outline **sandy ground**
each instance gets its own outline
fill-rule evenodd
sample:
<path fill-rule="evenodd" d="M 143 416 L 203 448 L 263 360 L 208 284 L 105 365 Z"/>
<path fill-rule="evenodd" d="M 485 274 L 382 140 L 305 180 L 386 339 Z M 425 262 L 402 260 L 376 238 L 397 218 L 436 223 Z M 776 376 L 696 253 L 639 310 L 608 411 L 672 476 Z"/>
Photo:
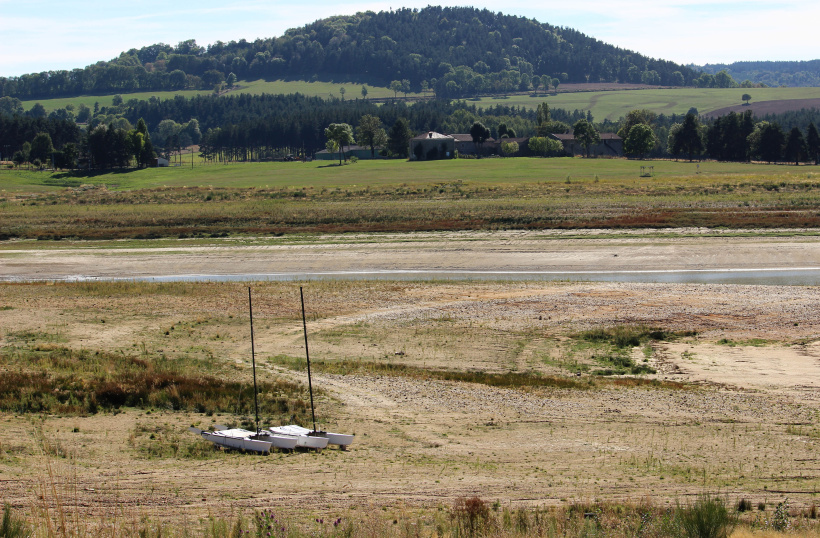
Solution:
<path fill-rule="evenodd" d="M 54 502 L 55 495 L 42 485 L 57 484 L 64 503 L 94 519 L 119 509 L 123 517 L 199 517 L 265 508 L 325 515 L 381 513 L 388 517 L 419 509 L 449 506 L 458 496 L 473 495 L 515 506 L 601 500 L 672 503 L 706 492 L 772 504 L 787 497 L 796 506 L 811 506 L 820 487 L 820 318 L 820 288 L 679 284 L 498 282 L 402 283 L 330 283 L 310 290 L 326 311 L 310 321 L 311 355 L 327 359 L 354 358 L 458 369 L 561 371 L 560 362 L 575 360 L 571 334 L 584 328 L 645 323 L 674 330 L 696 330 L 698 336 L 632 350 L 658 369 L 657 379 L 687 382 L 691 388 L 679 390 L 608 385 L 589 390 L 497 388 L 474 384 L 371 375 L 317 375 L 313 382 L 327 393 L 318 404 L 332 419 L 327 429 L 357 434 L 350 450 L 253 456 L 219 453 L 213 459 L 145 458 L 138 449 L 152 429 L 170 437 L 193 423 L 207 425 L 227 418 L 155 410 L 77 417 L 0 416 L 0 489 L 13 506 L 33 508 Z M 4 277 L 134 276 L 183 273 L 295 271 L 327 267 L 406 267 L 507 268 L 786 267 L 820 265 L 820 243 L 815 239 L 698 238 L 694 239 L 597 238 L 562 240 L 509 233 L 447 241 L 434 234 L 402 242 L 216 248 L 98 251 L 94 249 L 0 252 L 0 273 Z M 12 332 L 58 330 L 69 345 L 88 349 L 127 350 L 141 341 L 150 353 L 173 351 L 160 332 L 172 323 L 245 311 L 241 285 L 208 288 L 211 295 L 118 297 L 68 293 L 52 285 L 0 285 L 0 318 L 0 346 L 9 345 Z M 279 299 L 293 296 L 294 283 L 259 284 L 259 356 L 303 354 L 300 326 Z M 212 328 L 229 335 L 216 342 L 204 328 L 179 347 L 200 345 L 247 373 L 245 326 Z M 261 376 L 305 377 L 262 360 Z M 48 446 L 57 446 L 64 457 L 47 457 Z"/>
<path fill-rule="evenodd" d="M 740 237 L 691 237 L 647 238 L 637 234 L 616 239 L 607 238 L 602 231 L 589 231 L 587 237 L 565 238 L 561 232 L 501 232 L 427 233 L 396 235 L 323 237 L 311 242 L 244 246 L 237 241 L 227 241 L 220 246 L 99 249 L 93 243 L 79 244 L 68 249 L 52 248 L 39 250 L 14 249 L 13 243 L 0 251 L 0 280 L 60 280 L 76 278 L 137 278 L 188 275 L 227 275 L 324 272 L 429 271 L 527 272 L 532 271 L 624 271 L 793 268 L 820 267 L 820 237 L 770 238 Z"/>

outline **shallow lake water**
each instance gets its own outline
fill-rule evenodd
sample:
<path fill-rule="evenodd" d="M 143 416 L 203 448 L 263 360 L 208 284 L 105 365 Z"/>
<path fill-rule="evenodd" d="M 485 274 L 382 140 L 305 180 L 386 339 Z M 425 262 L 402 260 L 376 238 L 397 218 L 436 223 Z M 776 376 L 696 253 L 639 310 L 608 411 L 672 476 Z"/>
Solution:
<path fill-rule="evenodd" d="M 295 272 L 245 274 L 194 274 L 160 275 L 120 279 L 125 280 L 159 282 L 190 281 L 195 282 L 264 281 L 355 280 L 418 280 L 423 281 L 446 280 L 500 280 L 621 282 L 650 283 L 693 283 L 820 286 L 820 267 L 799 268 L 728 269 L 690 270 L 600 271 L 577 272 L 573 271 L 465 271 L 439 270 L 402 270 Z M 77 276 L 66 280 L 81 281 L 108 280 L 121 280 L 115 279 Z"/>

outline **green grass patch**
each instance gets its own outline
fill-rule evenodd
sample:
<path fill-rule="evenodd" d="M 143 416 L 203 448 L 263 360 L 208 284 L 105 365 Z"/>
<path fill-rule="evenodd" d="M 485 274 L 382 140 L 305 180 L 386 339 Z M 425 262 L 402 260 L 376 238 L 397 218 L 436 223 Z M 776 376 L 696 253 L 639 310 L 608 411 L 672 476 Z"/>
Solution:
<path fill-rule="evenodd" d="M 167 409 L 206 413 L 252 414 L 254 410 L 253 384 L 199 373 L 204 369 L 191 360 L 174 361 L 158 357 L 150 359 L 116 353 L 39 346 L 40 351 L 23 348 L 7 348 L 0 352 L 0 366 L 11 367 L 0 379 L 0 410 L 17 413 L 93 414 L 102 411 L 111 411 L 124 407 Z M 278 379 L 258 383 L 260 412 L 278 420 L 305 420 L 309 406 L 307 388 L 298 383 Z"/>
<path fill-rule="evenodd" d="M 589 387 L 587 382 L 555 376 L 546 376 L 536 372 L 516 372 L 494 373 L 475 370 L 463 372 L 450 370 L 421 368 L 399 363 L 344 359 L 333 361 L 310 361 L 314 371 L 332 374 L 347 375 L 365 374 L 372 375 L 389 375 L 413 378 L 476 383 L 490 386 L 519 388 L 528 387 L 548 387 L 564 389 L 584 389 Z M 301 371 L 307 368 L 305 360 L 281 355 L 269 359 L 274 364 Z"/>
<path fill-rule="evenodd" d="M 363 84 L 346 81 L 335 82 L 321 81 L 312 82 L 299 80 L 275 80 L 271 81 L 260 79 L 251 81 L 238 81 L 235 89 L 229 90 L 221 95 L 226 96 L 245 94 L 257 95 L 266 94 L 292 94 L 299 93 L 306 96 L 314 96 L 329 99 L 342 97 L 339 88 L 345 87 L 345 100 L 362 99 L 361 89 Z M 36 103 L 41 103 L 47 112 L 62 108 L 69 104 L 79 107 L 81 103 L 93 110 L 95 102 L 101 107 L 109 107 L 113 105 L 113 98 L 115 93 L 104 95 L 87 95 L 49 99 L 40 99 L 22 101 L 24 109 L 28 110 Z M 213 90 L 185 90 L 181 91 L 168 91 L 120 93 L 125 103 L 132 99 L 145 100 L 155 97 L 161 100 L 170 100 L 180 95 L 189 98 L 199 95 L 211 95 Z M 394 98 L 394 92 L 386 87 L 367 85 L 367 99 Z M 421 94 L 409 93 L 407 97 L 420 97 Z M 398 98 L 403 100 L 404 94 L 399 92 Z"/>
<path fill-rule="evenodd" d="M 545 375 L 538 372 L 489 372 L 477 370 L 461 371 L 416 367 L 400 363 L 345 359 L 333 361 L 311 361 L 312 371 L 340 375 L 385 375 L 418 379 L 474 383 L 496 387 L 524 389 L 549 388 L 572 390 L 587 390 L 598 386 L 611 385 L 627 387 L 635 387 L 640 386 L 669 389 L 684 389 L 684 384 L 666 381 L 633 379 L 601 380 L 590 378 L 582 379 Z M 281 355 L 268 358 L 272 364 L 299 371 L 307 371 L 305 359 Z"/>
<path fill-rule="evenodd" d="M 767 345 L 772 343 L 770 340 L 755 338 L 743 340 L 737 340 L 722 338 L 716 342 L 716 344 L 725 346 L 734 347 L 742 347 L 746 346 L 751 347 L 763 347 Z"/>
<path fill-rule="evenodd" d="M 630 348 L 639 346 L 650 340 L 667 341 L 673 341 L 683 337 L 689 337 L 697 335 L 696 331 L 672 331 L 660 328 L 643 325 L 620 325 L 613 327 L 588 329 L 572 336 L 588 342 L 608 343 L 617 348 Z"/>
<path fill-rule="evenodd" d="M 521 159 L 444 160 L 425 164 L 400 161 L 370 161 L 339 168 L 319 163 L 275 163 L 140 170 L 83 176 L 80 188 L 61 188 L 45 185 L 52 179 L 66 181 L 76 176 L 65 173 L 0 172 L 5 201 L 0 201 L 0 239 L 95 239 L 219 238 L 228 235 L 267 235 L 360 232 L 391 232 L 489 229 L 684 228 L 820 228 L 820 182 L 803 168 L 735 163 L 703 163 L 699 175 L 694 163 L 660 161 L 655 165 L 664 177 L 638 178 L 639 161 L 600 159 Z M 574 180 L 569 186 L 563 183 L 569 169 Z M 778 184 L 778 190 L 765 189 L 766 184 Z"/>

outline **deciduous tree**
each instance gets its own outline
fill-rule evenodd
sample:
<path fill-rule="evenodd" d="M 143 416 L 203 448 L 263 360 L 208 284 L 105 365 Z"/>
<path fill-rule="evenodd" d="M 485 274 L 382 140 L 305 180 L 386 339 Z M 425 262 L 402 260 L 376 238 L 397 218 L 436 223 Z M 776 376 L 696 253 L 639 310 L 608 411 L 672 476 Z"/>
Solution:
<path fill-rule="evenodd" d="M 44 163 L 46 162 L 50 162 L 50 158 L 51 154 L 54 150 L 52 140 L 49 134 L 45 132 L 41 132 L 35 136 L 31 143 L 31 147 L 29 156 L 30 160 L 38 160 Z"/>
<path fill-rule="evenodd" d="M 649 125 L 641 123 L 633 126 L 629 131 L 628 137 L 624 140 L 624 152 L 628 155 L 641 157 L 652 150 L 658 142 L 654 133 Z"/>
<path fill-rule="evenodd" d="M 371 153 L 371 157 L 375 157 L 375 147 L 384 145 L 387 140 L 387 134 L 381 125 L 381 121 L 379 117 L 371 115 L 364 115 L 360 120 L 359 124 L 356 130 L 356 134 L 360 144 L 370 147 Z"/>
<path fill-rule="evenodd" d="M 534 153 L 545 157 L 552 153 L 558 153 L 563 150 L 563 146 L 561 142 L 552 138 L 544 137 L 531 137 L 528 142 L 528 148 Z"/>
<path fill-rule="evenodd" d="M 346 159 L 344 150 L 344 146 L 355 143 L 352 127 L 346 123 L 331 123 L 325 130 L 325 135 L 329 140 L 333 140 L 338 144 L 340 152 L 340 165 L 342 164 L 342 160 Z"/>
<path fill-rule="evenodd" d="M 578 120 L 573 127 L 573 136 L 581 145 L 585 150 L 587 158 L 590 156 L 590 150 L 591 146 L 600 142 L 600 135 L 593 125 L 585 119 Z"/>

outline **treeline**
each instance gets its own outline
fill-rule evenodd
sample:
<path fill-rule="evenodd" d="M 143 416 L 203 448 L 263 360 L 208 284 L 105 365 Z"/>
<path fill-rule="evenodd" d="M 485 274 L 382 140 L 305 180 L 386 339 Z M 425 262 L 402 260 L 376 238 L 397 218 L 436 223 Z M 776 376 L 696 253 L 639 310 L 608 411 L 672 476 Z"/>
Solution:
<path fill-rule="evenodd" d="M 809 61 L 745 61 L 728 64 L 708 64 L 700 68 L 696 68 L 713 75 L 725 70 L 732 78 L 742 83 L 748 81 L 749 85 L 763 85 L 773 87 L 785 86 L 792 87 L 813 87 L 820 86 L 820 60 L 813 60 Z"/>
<path fill-rule="evenodd" d="M 717 118 L 707 125 L 702 125 L 694 114 L 687 114 L 682 123 L 676 123 L 669 128 L 667 143 L 667 151 L 674 156 L 683 156 L 689 159 L 704 157 L 722 161 L 736 161 L 740 162 L 763 161 L 771 163 L 790 162 L 796 164 L 807 161 L 820 162 L 820 135 L 814 122 L 810 122 L 802 128 L 796 125 L 786 130 L 778 122 L 755 119 L 750 111 L 740 114 L 732 112 L 725 116 Z"/>
<path fill-rule="evenodd" d="M 17 115 L 11 116 L 0 114 L 0 154 L 2 160 L 11 161 L 14 154 L 23 150 L 25 144 L 30 144 L 38 134 L 44 133 L 48 135 L 53 145 L 60 149 L 69 143 L 77 144 L 83 139 L 83 132 L 74 121 Z"/>
<path fill-rule="evenodd" d="M 282 95 L 243 95 L 233 96 L 198 96 L 187 98 L 181 96 L 168 100 L 153 99 L 133 103 L 124 110 L 123 117 L 132 123 L 142 117 L 150 127 L 171 120 L 181 124 L 195 118 L 203 134 L 212 129 L 221 128 L 227 130 L 238 126 L 240 135 L 253 140 L 256 146 L 303 148 L 310 152 L 325 148 L 324 130 L 330 123 L 346 123 L 355 126 L 363 115 L 379 116 L 386 125 L 391 125 L 400 118 L 405 118 L 414 132 L 438 131 L 454 133 L 459 132 L 466 133 L 475 121 L 481 120 L 495 131 L 499 123 L 506 123 L 523 137 L 535 133 L 536 111 L 522 107 L 499 105 L 483 108 L 461 101 L 430 100 L 409 105 L 402 101 L 391 101 L 380 105 L 364 99 L 342 101 L 337 99 L 330 100 L 298 94 Z M 570 124 L 588 116 L 586 112 L 553 110 L 552 119 Z M 158 133 L 154 138 L 158 146 L 164 143 Z"/>
<path fill-rule="evenodd" d="M 627 82 L 677 86 L 694 85 L 701 73 L 689 67 L 651 58 L 601 42 L 572 29 L 556 27 L 530 19 L 466 7 L 428 7 L 420 10 L 407 8 L 327 18 L 287 32 L 281 37 L 245 41 L 217 42 L 204 48 L 191 39 L 172 46 L 161 43 L 125 52 L 113 60 L 76 69 L 27 74 L 17 77 L 0 77 L 0 96 L 11 96 L 26 100 L 72 95 L 191 89 L 210 89 L 242 79 L 293 77 L 301 79 L 336 78 L 368 80 L 386 86 L 394 80 L 415 91 L 430 89 L 449 97 L 461 97 L 483 92 L 525 90 L 568 82 Z"/>
<path fill-rule="evenodd" d="M 36 146 L 62 151 L 67 144 L 73 144 L 66 167 L 78 166 L 104 168 L 147 165 L 154 153 L 165 154 L 199 143 L 203 157 L 227 161 L 269 160 L 295 152 L 309 156 L 327 146 L 326 128 L 332 124 L 348 124 L 355 130 L 365 116 L 379 119 L 376 127 L 387 131 L 402 122 L 408 136 L 425 132 L 468 133 L 477 121 L 486 127 L 491 137 L 544 137 L 548 133 L 572 133 L 579 121 L 593 126 L 597 132 L 617 132 L 623 139 L 627 154 L 637 156 L 677 156 L 741 161 L 760 160 L 776 162 L 817 159 L 811 128 L 820 120 L 820 112 L 814 109 L 756 118 L 749 112 L 724 116 L 702 124 L 694 110 L 689 115 L 659 115 L 646 111 L 634 111 L 619 122 L 604 121 L 597 123 L 588 111 L 551 109 L 544 103 L 535 110 L 500 104 L 484 108 L 465 101 L 428 100 L 409 105 L 403 101 L 391 101 L 380 105 L 364 99 L 344 100 L 292 95 L 254 95 L 177 97 L 169 100 L 124 101 L 85 112 L 89 115 L 86 131 L 59 113 L 35 116 L 25 112 L 8 98 L 0 99 L 0 122 L 0 152 L 5 160 L 18 153 L 27 160 L 35 137 L 45 132 L 51 142 Z M 389 146 L 396 157 L 405 153 L 406 139 Z M 634 126 L 640 124 L 646 126 L 632 132 Z M 44 148 L 33 153 L 43 156 Z"/>

